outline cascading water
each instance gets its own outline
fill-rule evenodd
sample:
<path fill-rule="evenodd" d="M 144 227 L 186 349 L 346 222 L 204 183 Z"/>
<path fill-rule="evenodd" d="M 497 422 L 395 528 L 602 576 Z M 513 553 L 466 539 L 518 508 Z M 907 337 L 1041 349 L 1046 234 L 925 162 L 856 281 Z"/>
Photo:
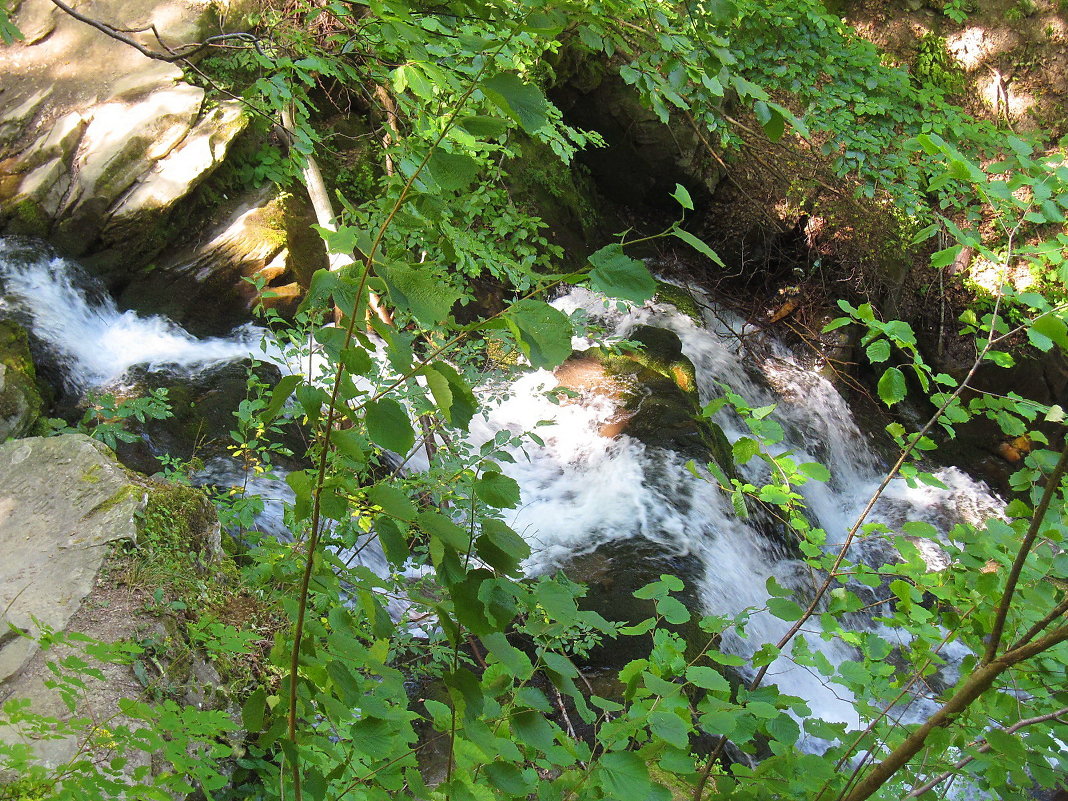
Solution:
<path fill-rule="evenodd" d="M 784 545 L 755 521 L 738 519 L 727 496 L 689 471 L 683 456 L 624 435 L 604 437 L 601 429 L 614 412 L 604 395 L 588 394 L 577 403 L 555 404 L 548 394 L 559 382 L 547 371 L 529 371 L 512 382 L 503 397 L 473 422 L 471 437 L 478 444 L 505 430 L 518 433 L 546 420 L 537 430 L 543 445 L 530 440 L 504 468 L 521 486 L 523 504 L 509 521 L 533 546 L 527 569 L 533 573 L 549 570 L 605 543 L 642 538 L 695 567 L 697 598 L 707 614 L 729 614 L 765 607 L 769 598 L 765 585 L 770 576 L 803 596 L 812 580 Z M 722 394 L 722 383 L 755 406 L 776 404 L 771 416 L 786 433 L 779 449 L 792 451 L 798 461 L 820 461 L 832 470 L 830 483 L 810 482 L 801 488 L 814 523 L 828 532 L 829 542 L 839 541 L 881 481 L 883 465 L 834 386 L 814 370 L 800 364 L 786 348 L 750 330 L 741 338 L 744 322 L 708 312 L 703 325 L 664 304 L 622 310 L 586 290 L 576 290 L 555 302 L 564 311 L 600 320 L 612 338 L 625 338 L 641 324 L 674 330 L 695 367 L 702 402 Z M 250 328 L 224 339 L 197 340 L 167 320 L 119 311 L 112 300 L 75 280 L 76 268 L 23 242 L 0 239 L 0 316 L 13 316 L 24 322 L 62 365 L 71 388 L 82 390 L 117 380 L 133 364 L 160 365 L 188 371 L 259 352 L 257 333 Z M 998 513 L 1000 505 L 984 486 L 954 468 L 937 472 L 947 490 L 893 483 L 869 519 L 892 526 L 904 520 L 925 520 L 944 532 L 961 519 L 973 522 Z M 782 659 L 770 667 L 769 676 L 785 692 L 807 699 L 818 717 L 855 726 L 860 722 L 847 691 Z M 760 610 L 751 617 L 746 640 L 728 632 L 722 646 L 739 654 L 750 655 L 763 643 L 779 640 L 788 624 Z M 283 481 L 249 488 L 270 498 L 260 523 L 269 533 L 284 536 L 283 507 L 290 494 Z M 233 463 L 210 463 L 201 479 L 204 483 L 241 484 Z M 847 646 L 810 635 L 810 644 L 837 664 L 853 655 Z M 724 410 L 716 418 L 731 441 L 749 433 L 738 418 Z M 385 568 L 381 554 L 369 548 L 360 558 L 371 568 Z M 857 557 L 882 558 L 877 545 L 859 543 Z M 741 472 L 756 484 L 760 472 L 754 461 Z M 420 454 L 412 454 L 408 465 L 417 470 Z M 922 714 L 922 698 L 912 714 Z"/>
<path fill-rule="evenodd" d="M 188 372 L 247 357 L 257 347 L 263 332 L 250 325 L 225 338 L 198 339 L 162 316 L 143 317 L 132 311 L 120 311 L 112 298 L 77 266 L 42 249 L 40 244 L 16 238 L 0 238 L 0 316 L 13 318 L 28 327 L 62 371 L 67 388 L 78 392 L 116 383 L 133 366 L 144 366 L 151 371 L 165 367 Z"/>

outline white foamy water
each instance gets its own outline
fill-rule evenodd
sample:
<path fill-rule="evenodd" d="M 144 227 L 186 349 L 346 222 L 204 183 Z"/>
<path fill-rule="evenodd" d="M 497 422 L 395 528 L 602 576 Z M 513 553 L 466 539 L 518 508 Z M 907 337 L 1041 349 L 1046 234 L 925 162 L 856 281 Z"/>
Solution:
<path fill-rule="evenodd" d="M 238 330 L 231 337 L 198 339 L 168 319 L 160 316 L 142 316 L 132 311 L 120 311 L 113 299 L 101 290 L 87 294 L 90 283 L 76 266 L 64 259 L 45 254 L 15 239 L 0 239 L 0 316 L 13 317 L 27 325 L 62 367 L 69 388 L 80 390 L 117 383 L 128 370 L 138 365 L 154 371 L 163 368 L 191 371 L 248 357 L 260 341 L 263 332 L 250 325 Z"/>
<path fill-rule="evenodd" d="M 533 545 L 528 571 L 543 572 L 610 541 L 643 538 L 695 566 L 696 592 L 705 613 L 731 615 L 754 609 L 744 639 L 728 631 L 723 642 L 725 649 L 749 657 L 764 643 L 777 641 L 790 625 L 763 611 L 769 599 L 764 585 L 771 576 L 803 597 L 821 580 L 790 555 L 776 533 L 754 519 L 739 520 L 728 499 L 716 486 L 693 475 L 680 455 L 646 445 L 625 434 L 610 440 L 599 430 L 615 413 L 610 401 L 595 393 L 561 406 L 545 394 L 558 384 L 549 371 L 529 371 L 508 385 L 505 397 L 472 423 L 471 439 L 477 446 L 502 432 L 536 431 L 544 444 L 528 441 L 502 468 L 522 486 L 522 505 L 507 521 Z M 801 488 L 814 524 L 826 530 L 829 543 L 839 543 L 881 480 L 883 465 L 836 388 L 816 371 L 798 362 L 787 349 L 750 331 L 740 340 L 743 321 L 709 313 L 700 325 L 668 306 L 652 304 L 622 311 L 586 290 L 577 290 L 555 302 L 565 313 L 580 311 L 603 322 L 612 338 L 625 338 L 642 324 L 674 330 L 696 368 L 702 402 L 722 395 L 724 384 L 754 407 L 776 404 L 769 418 L 781 424 L 786 437 L 775 451 L 790 451 L 797 462 L 820 461 L 829 467 L 834 478 L 827 484 L 811 481 Z M 222 361 L 261 356 L 257 334 L 251 327 L 227 338 L 197 339 L 164 318 L 120 311 L 103 293 L 89 294 L 69 263 L 49 256 L 33 256 L 24 243 L 0 240 L 0 316 L 14 316 L 25 322 L 61 363 L 73 388 L 86 389 L 116 381 L 133 365 L 193 371 Z M 975 522 L 998 513 L 1000 505 L 985 486 L 953 468 L 936 471 L 948 490 L 893 483 L 868 520 L 897 529 L 907 520 L 927 521 L 944 533 L 959 521 Z M 848 691 L 782 657 L 770 666 L 768 677 L 786 693 L 807 699 L 816 717 L 857 727 L 861 724 Z M 251 479 L 246 491 L 265 496 L 259 527 L 278 537 L 289 536 L 283 513 L 293 494 L 283 480 Z M 236 463 L 211 463 L 199 480 L 222 485 L 242 485 L 245 480 Z M 856 655 L 843 642 L 823 640 L 814 625 L 807 640 L 835 665 Z M 882 541 L 859 541 L 854 558 L 881 564 L 888 553 Z M 732 441 L 751 432 L 726 408 L 715 418 Z M 354 558 L 378 572 L 387 569 L 379 547 L 372 542 Z M 757 484 L 762 472 L 756 460 L 741 469 L 743 476 Z M 419 469 L 423 455 L 415 452 L 407 462 L 409 469 Z M 934 543 L 924 545 L 936 567 L 940 552 Z M 921 714 L 925 701 L 917 699 L 913 714 Z M 823 744 L 810 739 L 804 746 L 817 750 Z"/>

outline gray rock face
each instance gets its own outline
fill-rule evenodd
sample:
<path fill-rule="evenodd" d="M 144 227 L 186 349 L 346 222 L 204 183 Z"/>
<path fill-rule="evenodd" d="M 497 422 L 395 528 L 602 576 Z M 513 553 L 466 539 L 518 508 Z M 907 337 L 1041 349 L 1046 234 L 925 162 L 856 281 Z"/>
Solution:
<path fill-rule="evenodd" d="M 239 103 L 231 101 L 208 107 L 204 90 L 184 83 L 178 66 L 146 58 L 132 48 L 60 12 L 47 0 L 24 0 L 14 21 L 29 31 L 44 26 L 49 32 L 0 49 L 0 73 L 5 76 L 0 95 L 0 231 L 49 237 L 72 256 L 123 251 L 113 258 L 129 263 L 131 255 L 142 252 L 148 259 L 165 244 L 158 230 L 173 207 L 214 170 L 247 121 Z M 121 27 L 153 23 L 169 42 L 193 42 L 201 37 L 209 13 L 207 5 L 191 0 L 97 0 L 81 8 L 92 17 L 117 23 Z"/>
<path fill-rule="evenodd" d="M 107 552 L 106 543 L 123 539 L 136 540 L 135 512 L 143 505 L 143 490 L 133 483 L 103 445 L 80 433 L 49 438 L 29 438 L 0 443 L 0 548 L 5 556 L 0 562 L 0 609 L 5 610 L 1 622 L 6 632 L 9 624 L 29 633 L 37 633 L 40 625 L 63 631 L 91 590 Z M 34 641 L 23 637 L 0 638 L 0 685 L 16 677 L 38 648 Z"/>

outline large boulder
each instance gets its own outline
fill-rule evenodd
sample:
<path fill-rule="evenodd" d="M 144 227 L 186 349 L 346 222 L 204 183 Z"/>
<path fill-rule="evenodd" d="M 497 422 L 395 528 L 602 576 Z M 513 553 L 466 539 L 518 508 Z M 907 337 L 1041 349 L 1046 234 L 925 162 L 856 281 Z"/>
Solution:
<path fill-rule="evenodd" d="M 102 546 L 115 540 L 136 540 L 135 513 L 142 507 L 144 492 L 128 475 L 102 444 L 80 433 L 47 438 L 28 438 L 0 443 L 0 541 L 5 558 L 0 563 L 0 608 L 4 608 L 3 623 L 25 633 L 36 633 L 42 625 L 62 632 L 91 590 L 108 550 Z M 17 636 L 0 647 L 0 685 L 17 677 L 38 648 L 35 640 Z"/>
<path fill-rule="evenodd" d="M 0 442 L 8 438 L 24 436 L 32 431 L 44 404 L 36 383 L 36 373 L 30 353 L 27 334 L 19 325 L 9 320 L 0 320 Z"/>
<path fill-rule="evenodd" d="M 720 428 L 701 414 L 694 366 L 682 352 L 681 342 L 676 334 L 665 329 L 642 325 L 629 335 L 630 340 L 640 343 L 642 349 L 616 354 L 597 347 L 575 353 L 554 372 L 560 386 L 574 395 L 563 402 L 580 401 L 585 394 L 606 397 L 615 403 L 616 412 L 602 427 L 600 434 L 609 438 L 626 434 L 648 445 L 674 451 L 702 462 L 714 460 L 729 473 L 734 473 L 730 445 Z"/>
<path fill-rule="evenodd" d="M 233 571 L 222 550 L 219 525 L 210 502 L 195 488 L 152 482 L 124 471 L 105 446 L 80 433 L 47 438 L 28 438 L 0 444 L 0 544 L 5 556 L 0 568 L 0 608 L 4 609 L 0 639 L 0 703 L 19 698 L 29 702 L 28 712 L 54 721 L 42 733 L 0 725 L 0 741 L 30 746 L 33 761 L 53 769 L 79 756 L 97 757 L 94 749 L 111 747 L 80 720 L 105 721 L 109 731 L 144 725 L 123 712 L 120 701 L 162 694 L 201 708 L 226 708 L 226 684 L 216 669 L 188 644 L 184 617 L 153 613 L 153 603 L 166 610 L 182 585 L 222 586 Z M 102 643 L 136 643 L 149 654 L 136 661 L 84 662 L 76 641 L 88 639 Z M 72 710 L 56 687 L 56 674 L 49 664 L 64 664 L 69 668 L 91 664 L 92 670 L 78 673 L 79 690 Z M 130 750 L 122 772 L 168 770 L 167 763 L 151 753 Z M 0 797 L 3 783 L 14 777 L 0 773 Z"/>

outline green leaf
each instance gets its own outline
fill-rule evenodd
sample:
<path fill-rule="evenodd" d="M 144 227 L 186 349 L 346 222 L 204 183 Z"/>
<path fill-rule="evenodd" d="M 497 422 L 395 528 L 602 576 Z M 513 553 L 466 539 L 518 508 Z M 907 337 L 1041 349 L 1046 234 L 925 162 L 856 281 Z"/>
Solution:
<path fill-rule="evenodd" d="M 803 463 L 798 466 L 798 470 L 811 479 L 822 482 L 827 482 L 831 480 L 831 475 L 828 469 L 823 464 L 813 462 L 811 463 Z"/>
<path fill-rule="evenodd" d="M 301 383 L 302 379 L 301 375 L 289 375 L 281 377 L 272 392 L 271 400 L 260 415 L 261 422 L 266 425 L 274 419 L 295 388 Z"/>
<path fill-rule="evenodd" d="M 612 796 L 617 799 L 643 799 L 648 798 L 651 788 L 648 770 L 644 760 L 636 753 L 628 751 L 614 751 L 604 755 L 601 759 L 599 765 L 603 787 Z"/>
<path fill-rule="evenodd" d="M 879 363 L 887 361 L 889 359 L 891 352 L 890 342 L 885 339 L 880 339 L 868 345 L 866 350 L 868 358 L 872 363 Z"/>
<path fill-rule="evenodd" d="M 904 375 L 898 368 L 891 367 L 884 372 L 878 383 L 877 390 L 880 397 L 886 405 L 891 406 L 903 400 L 908 392 Z"/>
<path fill-rule="evenodd" d="M 676 713 L 662 710 L 656 710 L 649 717 L 649 724 L 651 732 L 660 739 L 678 748 L 683 749 L 688 747 L 690 727 Z"/>
<path fill-rule="evenodd" d="M 366 409 L 366 425 L 370 439 L 383 448 L 402 455 L 407 454 L 414 445 L 415 435 L 407 413 L 400 403 L 387 397 L 367 404 Z"/>
<path fill-rule="evenodd" d="M 469 116 L 460 119 L 457 124 L 464 131 L 477 138 L 497 138 L 508 131 L 508 124 L 500 118 L 487 116 Z"/>
<path fill-rule="evenodd" d="M 496 471 L 487 471 L 475 482 L 474 489 L 475 495 L 485 503 L 495 508 L 514 508 L 520 504 L 520 489 L 518 483 L 510 477 Z"/>
<path fill-rule="evenodd" d="M 446 378 L 452 398 L 448 422 L 464 431 L 468 430 L 470 422 L 478 408 L 478 404 L 470 386 L 464 378 L 450 365 L 444 362 L 437 362 L 432 365 L 432 369 Z"/>
<path fill-rule="evenodd" d="M 450 153 L 440 148 L 435 148 L 431 156 L 427 166 L 431 175 L 436 183 L 443 189 L 447 191 L 457 191 L 466 189 L 476 178 L 480 168 L 478 163 L 468 155 Z"/>
<path fill-rule="evenodd" d="M 485 518 L 482 523 L 482 532 L 476 541 L 476 552 L 483 561 L 502 573 L 513 575 L 521 573 L 519 566 L 530 554 L 529 545 L 513 530 L 502 522 L 493 518 Z"/>
<path fill-rule="evenodd" d="M 570 321 L 563 313 L 543 302 L 525 298 L 504 313 L 504 318 L 524 354 L 534 367 L 551 369 L 562 363 L 571 353 L 572 326 Z"/>
<path fill-rule="evenodd" d="M 670 195 L 686 210 L 694 210 L 694 205 L 688 190 L 680 184 L 677 183 L 675 189 Z"/>
<path fill-rule="evenodd" d="M 1061 318 L 1053 314 L 1046 314 L 1036 319 L 1032 324 L 1030 329 L 1047 338 L 1064 350 L 1068 350 L 1068 327 Z"/>
<path fill-rule="evenodd" d="M 783 136 L 785 129 L 785 119 L 781 112 L 762 100 L 758 100 L 754 105 L 754 111 L 758 121 L 764 129 L 765 133 L 773 142 L 778 140 Z"/>
<path fill-rule="evenodd" d="M 375 523 L 375 529 L 384 554 L 389 562 L 396 567 L 401 567 L 409 557 L 408 543 L 400 528 L 393 519 L 383 516 L 379 516 Z"/>
<path fill-rule="evenodd" d="M 616 243 L 600 249 L 588 258 L 594 269 L 590 273 L 590 284 L 593 289 L 609 297 L 624 299 L 636 303 L 643 303 L 653 297 L 657 290 L 657 285 L 644 263 L 625 254 L 621 245 Z"/>
<path fill-rule="evenodd" d="M 750 437 L 743 437 L 732 444 L 732 454 L 735 462 L 740 465 L 748 463 L 754 457 L 761 453 L 760 443 Z"/>
<path fill-rule="evenodd" d="M 703 241 L 689 232 L 679 228 L 672 228 L 671 234 L 684 242 L 697 251 L 711 260 L 720 267 L 725 267 L 725 264 L 719 256 Z"/>
<path fill-rule="evenodd" d="M 721 673 L 712 668 L 705 666 L 690 667 L 686 671 L 686 677 L 688 681 L 701 688 L 713 691 L 730 692 L 730 683 Z"/>
<path fill-rule="evenodd" d="M 423 372 L 436 405 L 447 422 L 452 422 L 451 412 L 453 401 L 453 395 L 448 378 L 431 365 L 423 368 Z"/>
<path fill-rule="evenodd" d="M 540 89 L 532 84 L 524 83 L 517 75 L 510 73 L 501 73 L 490 78 L 482 83 L 481 88 L 485 95 L 507 115 L 519 123 L 528 134 L 533 134 L 548 124 L 548 104 Z"/>
<path fill-rule="evenodd" d="M 418 515 L 417 520 L 418 525 L 430 536 L 440 540 L 453 549 L 461 554 L 466 552 L 469 546 L 469 533 L 447 517 L 437 512 L 430 510 L 426 510 Z"/>
<path fill-rule="evenodd" d="M 422 323 L 427 326 L 433 326 L 443 321 L 448 315 L 461 294 L 460 290 L 445 283 L 427 269 L 413 269 L 398 265 L 378 266 L 378 273 L 385 282 L 394 305 L 408 310 Z"/>
<path fill-rule="evenodd" d="M 788 599 L 779 597 L 769 598 L 768 605 L 769 610 L 774 616 L 786 621 L 796 621 L 802 616 L 803 611 L 797 603 Z"/>
<path fill-rule="evenodd" d="M 261 686 L 251 694 L 242 706 L 241 715 L 244 728 L 251 733 L 259 732 L 263 726 L 266 710 L 266 690 Z"/>
<path fill-rule="evenodd" d="M 533 791 L 535 782 L 533 775 L 528 775 L 513 764 L 501 761 L 497 761 L 485 765 L 485 771 L 486 775 L 492 785 L 512 797 L 526 797 Z"/>

